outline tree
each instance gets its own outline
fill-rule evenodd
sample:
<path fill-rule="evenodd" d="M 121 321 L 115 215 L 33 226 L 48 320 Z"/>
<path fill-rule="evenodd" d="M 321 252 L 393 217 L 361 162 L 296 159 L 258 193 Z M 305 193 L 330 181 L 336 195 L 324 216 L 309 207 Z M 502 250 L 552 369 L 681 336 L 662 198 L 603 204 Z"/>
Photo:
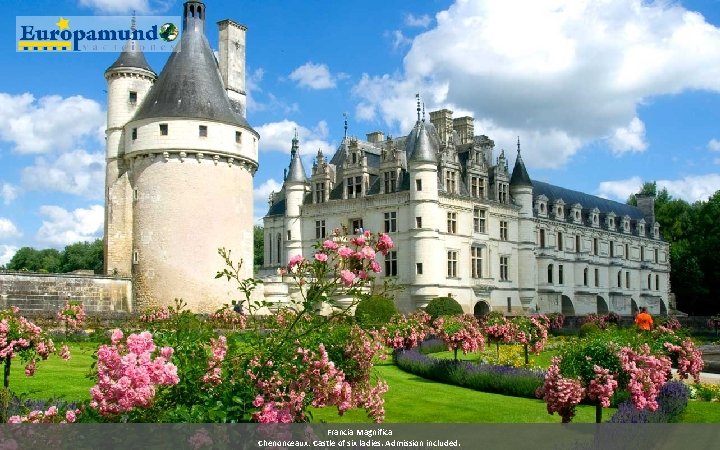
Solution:
<path fill-rule="evenodd" d="M 103 268 L 103 259 L 104 247 L 102 239 L 98 239 L 93 242 L 82 242 L 69 245 L 61 252 L 55 249 L 47 249 L 39 250 L 29 247 L 24 247 L 17 251 L 7 266 L 7 270 L 55 273 L 65 273 L 83 269 L 92 270 L 96 273 L 101 273 Z"/>
<path fill-rule="evenodd" d="M 264 261 L 264 227 L 256 225 L 253 229 L 254 241 L 254 261 L 253 263 L 256 270 L 263 265 Z"/>
<path fill-rule="evenodd" d="M 7 270 L 38 272 L 58 272 L 60 267 L 60 252 L 55 249 L 49 249 L 39 250 L 29 247 L 24 247 L 17 251 L 7 266 Z"/>

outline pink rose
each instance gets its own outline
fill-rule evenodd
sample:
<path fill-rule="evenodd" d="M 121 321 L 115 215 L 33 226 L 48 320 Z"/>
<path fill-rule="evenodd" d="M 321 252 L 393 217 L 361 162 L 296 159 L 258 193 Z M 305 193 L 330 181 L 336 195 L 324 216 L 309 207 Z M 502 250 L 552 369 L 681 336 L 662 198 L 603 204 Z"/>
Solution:
<path fill-rule="evenodd" d="M 323 253 L 315 253 L 314 256 L 315 260 L 319 261 L 320 262 L 326 262 L 328 259 L 328 255 Z"/>
<path fill-rule="evenodd" d="M 338 244 L 335 242 L 331 240 L 325 240 L 322 245 L 323 247 L 324 248 L 328 250 L 335 250 L 338 248 Z"/>
<path fill-rule="evenodd" d="M 354 252 L 354 251 L 347 247 L 343 246 L 344 247 L 340 247 L 338 251 L 338 255 L 345 258 L 351 256 Z"/>
<path fill-rule="evenodd" d="M 288 268 L 292 268 L 297 265 L 298 265 L 303 262 L 304 259 L 302 255 L 295 255 L 290 259 L 288 264 Z"/>
<path fill-rule="evenodd" d="M 353 283 L 355 279 L 355 275 L 350 270 L 344 269 L 340 271 L 340 276 L 343 283 L 346 287 L 350 287 Z"/>
<path fill-rule="evenodd" d="M 117 344 L 121 341 L 123 337 L 123 333 L 120 329 L 116 329 L 112 332 L 111 336 L 111 340 L 112 344 Z"/>

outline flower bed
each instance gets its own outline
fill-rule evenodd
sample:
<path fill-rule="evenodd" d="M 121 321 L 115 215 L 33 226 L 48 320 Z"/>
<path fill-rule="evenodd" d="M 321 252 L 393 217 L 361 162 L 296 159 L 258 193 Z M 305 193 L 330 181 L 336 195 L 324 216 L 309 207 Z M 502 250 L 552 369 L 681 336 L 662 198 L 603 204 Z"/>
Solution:
<path fill-rule="evenodd" d="M 630 399 L 618 405 L 618 410 L 608 422 L 615 423 L 663 423 L 676 422 L 687 407 L 690 396 L 690 390 L 684 383 L 677 381 L 671 381 L 664 384 L 657 398 L 658 406 L 657 410 L 651 411 L 648 407 L 638 410 Z"/>
<path fill-rule="evenodd" d="M 440 382 L 468 388 L 479 391 L 526 398 L 535 398 L 535 390 L 542 385 L 545 374 L 543 370 L 526 369 L 509 366 L 471 363 L 467 361 L 457 361 L 446 359 L 440 359 L 425 355 L 414 349 L 395 352 L 394 358 L 398 367 L 403 370 L 425 378 Z"/>

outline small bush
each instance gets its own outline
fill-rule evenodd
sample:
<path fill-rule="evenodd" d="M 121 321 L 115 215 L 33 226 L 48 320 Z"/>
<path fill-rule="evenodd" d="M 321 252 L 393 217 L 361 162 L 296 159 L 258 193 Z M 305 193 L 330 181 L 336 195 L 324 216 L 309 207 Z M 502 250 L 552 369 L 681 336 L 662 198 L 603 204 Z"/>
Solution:
<path fill-rule="evenodd" d="M 429 302 L 425 309 L 425 312 L 430 315 L 433 321 L 440 316 L 462 315 L 464 312 L 459 303 L 451 297 L 437 297 Z"/>
<path fill-rule="evenodd" d="M 600 327 L 596 324 L 592 322 L 587 322 L 583 324 L 582 324 L 580 328 L 578 334 L 580 338 L 585 337 L 598 332 L 600 331 Z"/>
<path fill-rule="evenodd" d="M 355 317 L 358 323 L 364 326 L 380 326 L 388 323 L 393 316 L 398 312 L 392 299 L 382 296 L 377 296 L 373 295 L 362 299 L 358 304 L 355 311 Z"/>
<path fill-rule="evenodd" d="M 658 396 L 658 400 L 659 408 L 655 411 L 651 411 L 646 408 L 641 410 L 636 409 L 630 400 L 624 402 L 618 405 L 618 410 L 608 422 L 615 423 L 662 423 L 675 422 L 687 407 L 690 391 L 688 387 L 683 383 L 678 381 L 671 381 L 664 384 Z"/>

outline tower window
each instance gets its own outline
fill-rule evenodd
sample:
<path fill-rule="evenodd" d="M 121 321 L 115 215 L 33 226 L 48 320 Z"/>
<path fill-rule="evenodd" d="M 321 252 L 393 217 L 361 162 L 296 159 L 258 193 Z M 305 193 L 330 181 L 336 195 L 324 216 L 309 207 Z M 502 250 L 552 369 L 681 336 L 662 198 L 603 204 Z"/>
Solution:
<path fill-rule="evenodd" d="M 160 124 L 159 127 L 160 131 L 160 135 L 165 136 L 169 135 L 168 134 L 168 124 Z"/>
<path fill-rule="evenodd" d="M 416 263 L 416 274 L 418 275 L 422 275 L 423 273 L 423 263 Z"/>
<path fill-rule="evenodd" d="M 237 144 L 242 143 L 242 132 L 238 131 L 236 131 L 235 134 L 235 140 Z"/>
<path fill-rule="evenodd" d="M 200 125 L 199 128 L 199 137 L 207 137 L 208 135 L 208 130 L 207 126 L 203 125 Z"/>
<path fill-rule="evenodd" d="M 139 262 L 139 252 L 138 250 L 134 250 L 133 253 L 133 264 L 138 264 Z"/>
<path fill-rule="evenodd" d="M 133 200 L 136 201 L 140 198 L 139 197 L 138 189 L 133 189 Z"/>
<path fill-rule="evenodd" d="M 130 90 L 128 99 L 130 104 L 135 105 L 137 102 L 137 92 L 135 91 L 131 91 Z"/>
<path fill-rule="evenodd" d="M 133 141 L 137 139 L 137 128 L 133 128 L 131 133 L 131 137 Z"/>
<path fill-rule="evenodd" d="M 416 224 L 416 228 L 422 228 L 422 217 L 418 216 L 415 218 Z"/>
<path fill-rule="evenodd" d="M 595 287 L 599 287 L 599 269 L 595 268 L 594 271 L 594 283 Z"/>
<path fill-rule="evenodd" d="M 415 181 L 416 191 L 422 191 L 422 180 L 420 179 L 416 179 Z"/>

